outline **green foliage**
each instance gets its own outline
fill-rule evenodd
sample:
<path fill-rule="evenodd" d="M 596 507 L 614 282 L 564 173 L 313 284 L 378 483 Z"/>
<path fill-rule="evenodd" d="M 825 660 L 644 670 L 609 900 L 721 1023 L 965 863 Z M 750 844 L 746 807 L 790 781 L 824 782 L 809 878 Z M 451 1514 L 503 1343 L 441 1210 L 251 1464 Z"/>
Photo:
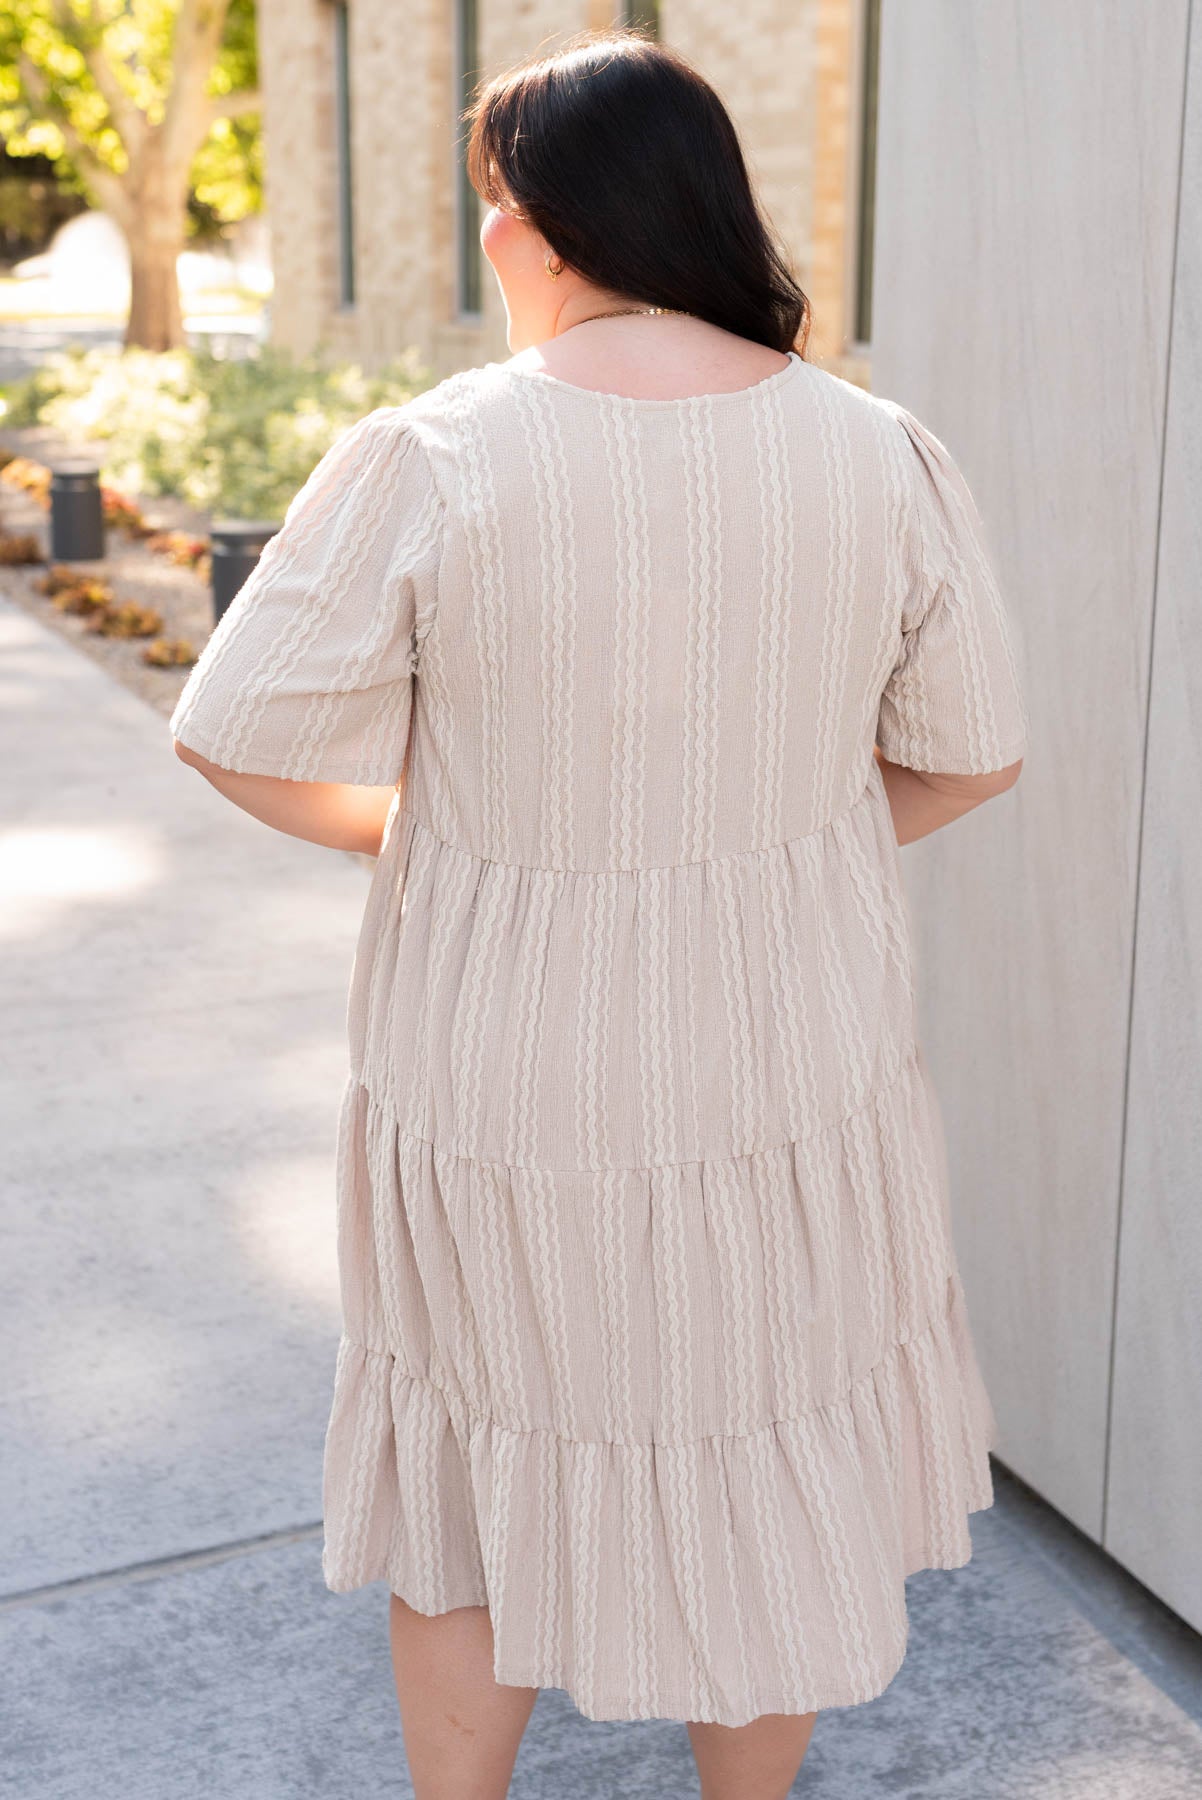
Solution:
<path fill-rule="evenodd" d="M 256 90 L 258 80 L 253 0 L 230 0 L 212 68 L 183 72 L 174 35 L 179 0 L 92 0 L 65 19 L 51 0 L 0 0 L 0 137 L 9 156 L 47 156 L 60 182 L 86 192 L 95 204 L 110 205 L 112 181 L 128 174 L 133 154 L 121 116 L 124 111 L 141 127 L 159 125 L 181 74 L 191 73 L 214 103 Z M 188 219 L 188 231 L 202 236 L 260 209 L 262 202 L 261 118 L 257 111 L 215 120 L 197 150 L 190 177 L 195 199 Z"/>
<path fill-rule="evenodd" d="M 212 224 L 229 224 L 263 208 L 263 138 L 260 113 L 245 117 L 217 120 L 198 152 L 192 168 L 193 190 L 190 227 L 192 234 L 206 235 Z M 257 89 L 258 79 L 254 0 L 230 0 L 219 59 L 210 81 L 210 92 L 215 96 Z"/>
<path fill-rule="evenodd" d="M 263 189 L 263 140 L 258 117 L 217 120 L 195 159 L 191 170 L 192 190 L 189 202 L 189 236 L 194 239 L 208 239 L 220 236 L 220 228 L 261 210 Z"/>
<path fill-rule="evenodd" d="M 315 358 L 296 359 L 270 346 L 252 360 L 228 360 L 185 349 L 159 353 L 136 349 L 72 351 L 50 357 L 35 374 L 7 389 L 6 427 L 42 423 L 72 439 L 87 440 L 105 448 L 102 478 L 132 494 L 177 496 L 199 508 L 234 517 L 278 519 L 321 456 L 343 429 L 377 406 L 402 404 L 431 384 L 432 376 L 411 350 L 383 371 L 369 375 L 355 365 L 328 367 Z"/>

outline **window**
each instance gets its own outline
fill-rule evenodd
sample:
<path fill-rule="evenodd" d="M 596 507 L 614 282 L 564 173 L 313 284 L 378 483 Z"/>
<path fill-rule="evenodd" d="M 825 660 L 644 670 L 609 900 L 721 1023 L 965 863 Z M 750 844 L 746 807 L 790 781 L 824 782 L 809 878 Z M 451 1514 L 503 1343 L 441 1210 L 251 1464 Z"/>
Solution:
<path fill-rule="evenodd" d="M 654 38 L 658 39 L 660 31 L 659 0 L 623 0 L 620 15 L 620 23 L 626 27 L 646 27 Z"/>
<path fill-rule="evenodd" d="M 355 266 L 349 32 L 349 13 L 347 0 L 336 0 L 333 8 L 337 195 L 338 276 L 339 305 L 351 307 L 355 300 Z"/>
<path fill-rule="evenodd" d="M 864 346 L 871 342 L 872 319 L 873 248 L 874 242 L 880 23 L 880 0 L 862 0 L 861 81 L 858 187 L 856 206 L 855 287 L 853 302 L 854 339 Z"/>
<path fill-rule="evenodd" d="M 465 153 L 467 133 L 465 127 L 456 142 L 456 169 L 457 309 L 460 314 L 479 314 L 482 309 L 482 283 L 479 198 L 468 179 Z M 456 79 L 457 117 L 461 118 L 463 110 L 469 103 L 478 78 L 478 17 L 477 0 L 456 0 Z"/>

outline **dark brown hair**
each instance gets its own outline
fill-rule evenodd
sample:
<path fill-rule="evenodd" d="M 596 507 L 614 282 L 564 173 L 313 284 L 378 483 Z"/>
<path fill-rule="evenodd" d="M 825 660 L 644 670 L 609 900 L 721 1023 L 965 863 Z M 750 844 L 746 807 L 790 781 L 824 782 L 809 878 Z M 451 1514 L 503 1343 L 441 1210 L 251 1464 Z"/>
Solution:
<path fill-rule="evenodd" d="M 811 308 L 757 204 L 734 123 L 714 88 L 675 51 L 633 29 L 581 32 L 552 52 L 540 52 L 481 85 L 462 117 L 468 123 L 467 170 L 474 189 L 488 203 L 519 213 L 543 236 L 553 252 L 590 282 L 633 301 L 682 309 L 749 340 L 805 355 Z"/>

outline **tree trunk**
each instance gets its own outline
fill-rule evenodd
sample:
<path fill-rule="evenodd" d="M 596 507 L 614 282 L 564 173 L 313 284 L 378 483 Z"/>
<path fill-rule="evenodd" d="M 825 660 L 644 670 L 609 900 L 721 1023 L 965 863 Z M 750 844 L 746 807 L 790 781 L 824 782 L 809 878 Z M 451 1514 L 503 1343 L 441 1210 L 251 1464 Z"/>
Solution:
<path fill-rule="evenodd" d="M 188 161 L 170 156 L 160 129 L 151 133 L 136 163 L 132 161 L 124 192 L 125 214 L 122 223 L 130 253 L 131 299 L 124 344 L 159 351 L 177 348 L 185 342 L 177 273 L 177 258 L 184 246 L 189 169 Z"/>
<path fill-rule="evenodd" d="M 125 345 L 160 351 L 182 346 L 184 338 L 176 259 L 184 245 L 182 221 L 178 230 L 172 230 L 161 217 L 148 220 L 143 216 L 135 219 L 126 232 L 130 252 L 131 276 L 130 308 L 124 339 Z"/>

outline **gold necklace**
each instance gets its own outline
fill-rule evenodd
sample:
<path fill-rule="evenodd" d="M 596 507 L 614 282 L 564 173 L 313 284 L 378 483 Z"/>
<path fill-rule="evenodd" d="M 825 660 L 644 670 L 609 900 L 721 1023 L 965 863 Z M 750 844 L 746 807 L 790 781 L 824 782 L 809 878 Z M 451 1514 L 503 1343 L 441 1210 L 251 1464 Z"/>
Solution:
<path fill-rule="evenodd" d="M 589 315 L 582 319 L 573 321 L 573 325 L 600 318 L 633 314 L 676 314 L 680 316 L 696 316 L 686 310 L 657 306 L 613 309 L 596 315 Z M 571 325 L 564 329 L 572 329 Z"/>

